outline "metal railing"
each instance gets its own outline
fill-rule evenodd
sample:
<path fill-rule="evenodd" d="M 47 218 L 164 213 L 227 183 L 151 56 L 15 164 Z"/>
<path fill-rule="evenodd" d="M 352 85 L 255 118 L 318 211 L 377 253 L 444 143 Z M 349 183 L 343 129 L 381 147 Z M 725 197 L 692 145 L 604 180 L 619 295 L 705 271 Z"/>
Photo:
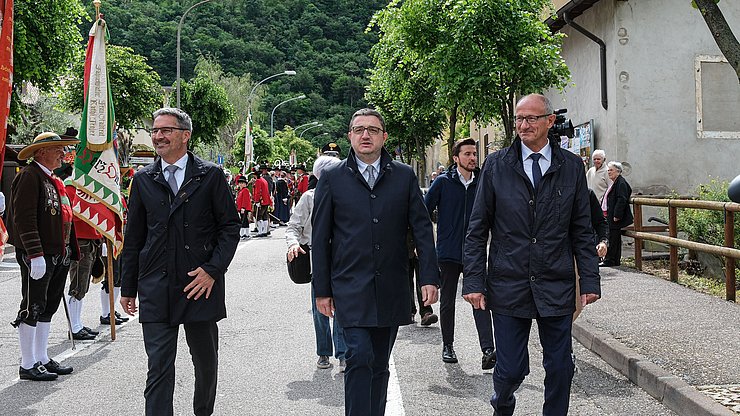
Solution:
<path fill-rule="evenodd" d="M 678 279 L 678 247 L 725 257 L 725 300 L 736 302 L 735 260 L 740 260 L 740 250 L 734 247 L 734 222 L 735 212 L 740 212 L 740 204 L 732 202 L 724 202 L 682 199 L 661 199 L 634 197 L 630 199 L 633 205 L 634 223 L 632 227 L 628 227 L 624 234 L 635 239 L 635 265 L 638 270 L 642 270 L 642 252 L 643 240 L 653 241 L 670 245 L 670 279 L 675 283 Z M 723 211 L 725 220 L 724 235 L 724 246 L 720 246 L 696 242 L 678 238 L 677 221 L 677 208 L 685 208 Z M 642 226 L 642 206 L 661 207 L 667 207 L 669 215 L 668 224 L 668 236 L 657 234 L 655 232 L 667 231 L 665 226 Z"/>

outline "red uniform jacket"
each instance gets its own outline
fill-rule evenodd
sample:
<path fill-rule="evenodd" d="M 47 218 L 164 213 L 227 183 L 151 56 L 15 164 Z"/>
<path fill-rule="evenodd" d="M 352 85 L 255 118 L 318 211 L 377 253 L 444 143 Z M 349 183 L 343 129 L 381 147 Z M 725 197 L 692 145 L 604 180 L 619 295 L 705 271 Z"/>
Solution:
<path fill-rule="evenodd" d="M 239 192 L 236 199 L 237 209 L 240 213 L 242 209 L 248 211 L 252 210 L 251 206 L 252 202 L 251 195 L 248 188 L 244 186 Z"/>
<path fill-rule="evenodd" d="M 254 188 L 254 197 L 253 199 L 255 203 L 259 203 L 262 205 L 267 205 L 272 206 L 272 200 L 270 196 L 269 188 L 267 182 L 264 178 L 260 177 L 255 181 Z"/>

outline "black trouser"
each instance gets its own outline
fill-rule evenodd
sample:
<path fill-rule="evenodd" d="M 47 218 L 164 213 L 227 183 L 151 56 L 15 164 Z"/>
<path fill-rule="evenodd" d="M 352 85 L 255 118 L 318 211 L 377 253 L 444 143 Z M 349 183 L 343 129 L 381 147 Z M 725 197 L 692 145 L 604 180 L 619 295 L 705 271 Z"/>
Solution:
<path fill-rule="evenodd" d="M 441 279 L 440 298 L 440 324 L 442 333 L 443 341 L 445 345 L 454 343 L 455 313 L 455 305 L 459 278 L 463 268 L 461 264 L 449 262 L 440 262 L 440 275 Z M 484 351 L 489 348 L 494 348 L 493 325 L 492 315 L 490 310 L 473 309 L 473 315 L 479 339 L 481 350 Z"/>
<path fill-rule="evenodd" d="M 268 205 L 259 205 L 259 208 L 257 208 L 257 216 L 256 220 L 259 221 L 266 221 L 270 219 L 269 213 L 266 211 L 271 207 Z"/>
<path fill-rule="evenodd" d="M 43 257 L 46 263 L 46 272 L 42 278 L 35 280 L 30 277 L 30 262 L 25 251 L 21 249 L 16 249 L 16 258 L 20 267 L 22 288 L 22 298 L 17 318 L 11 324 L 16 327 L 22 322 L 35 328 L 37 322 L 51 322 L 52 317 L 57 310 L 62 299 L 67 276 L 70 265 L 69 257 L 62 255 L 47 255 Z"/>
<path fill-rule="evenodd" d="M 619 266 L 621 262 L 622 241 L 621 240 L 621 229 L 617 228 L 611 228 L 609 235 L 609 246 L 604 260 L 607 265 L 612 266 Z"/>
<path fill-rule="evenodd" d="M 144 393 L 146 404 L 146 416 L 173 416 L 173 398 L 175 383 L 175 363 L 179 326 L 171 326 L 167 323 L 142 323 L 144 343 L 148 359 L 148 369 L 146 387 Z M 216 322 L 197 322 L 183 324 L 195 371 L 195 385 L 193 402 L 194 416 L 207 416 L 213 414 L 216 393 L 218 366 L 218 328 Z"/>
<path fill-rule="evenodd" d="M 383 416 L 385 412 L 389 374 L 389 361 L 392 349 L 397 335 L 398 327 L 349 327 L 344 329 L 345 342 L 347 347 L 346 358 L 347 367 L 344 374 L 345 394 L 345 416 Z"/>
<path fill-rule="evenodd" d="M 409 284 L 411 296 L 411 316 L 413 317 L 417 311 L 416 304 L 418 301 L 418 307 L 419 315 L 422 317 L 428 313 L 433 313 L 433 310 L 431 306 L 425 306 L 424 303 L 420 285 L 418 280 L 419 272 L 419 262 L 418 257 L 409 258 L 409 269 L 408 273 L 409 279 Z M 416 302 L 414 299 L 414 293 L 416 293 Z"/>

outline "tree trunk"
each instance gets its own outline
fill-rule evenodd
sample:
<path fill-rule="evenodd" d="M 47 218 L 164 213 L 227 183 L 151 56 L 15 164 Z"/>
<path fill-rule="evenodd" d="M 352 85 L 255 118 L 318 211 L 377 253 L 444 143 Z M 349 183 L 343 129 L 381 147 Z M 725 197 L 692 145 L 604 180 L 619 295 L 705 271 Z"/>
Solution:
<path fill-rule="evenodd" d="M 719 48 L 729 63 L 734 69 L 738 77 L 738 81 L 740 84 L 740 44 L 734 34 L 718 6 L 714 0 L 694 0 L 717 44 Z"/>
<path fill-rule="evenodd" d="M 458 113 L 457 115 L 459 105 L 456 103 L 450 111 L 449 125 L 450 129 L 448 140 L 448 159 L 447 166 L 451 166 L 453 158 L 452 157 L 452 148 L 454 145 L 456 138 L 455 138 L 457 119 Z"/>
<path fill-rule="evenodd" d="M 415 145 L 416 150 L 418 159 L 418 169 L 417 173 L 418 177 L 418 181 L 421 187 L 426 187 L 426 153 L 424 148 L 422 148 L 419 137 L 414 137 Z"/>

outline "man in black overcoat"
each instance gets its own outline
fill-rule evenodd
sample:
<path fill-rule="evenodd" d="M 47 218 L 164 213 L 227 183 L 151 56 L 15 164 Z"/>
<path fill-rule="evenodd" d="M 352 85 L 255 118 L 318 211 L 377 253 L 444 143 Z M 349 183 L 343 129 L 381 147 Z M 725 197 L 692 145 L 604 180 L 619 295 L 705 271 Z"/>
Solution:
<path fill-rule="evenodd" d="M 409 166 L 394 161 L 383 146 L 388 136 L 382 116 L 373 109 L 362 109 L 355 113 L 350 122 L 348 135 L 352 148 L 346 160 L 322 174 L 315 193 L 312 240 L 313 262 L 313 280 L 317 309 L 326 316 L 333 317 L 336 309 L 336 318 L 345 330 L 345 341 L 347 345 L 345 379 L 345 414 L 355 416 L 380 416 L 384 415 L 389 373 L 389 359 L 399 326 L 412 323 L 409 311 L 411 294 L 408 282 L 407 229 L 412 231 L 420 263 L 420 281 L 424 303 L 431 306 L 438 298 L 439 275 L 431 224 L 415 174 Z"/>
<path fill-rule="evenodd" d="M 122 256 L 122 291 L 121 303 L 127 313 L 132 315 L 137 312 L 136 298 L 138 294 L 144 342 L 148 358 L 148 371 L 145 392 L 147 416 L 173 415 L 173 393 L 175 385 L 175 362 L 179 325 L 183 324 L 195 369 L 194 414 L 200 416 L 213 414 L 216 392 L 218 361 L 218 321 L 226 317 L 225 300 L 225 274 L 238 246 L 240 223 L 233 197 L 221 169 L 215 164 L 202 160 L 186 150 L 193 126 L 190 117 L 180 109 L 164 108 L 155 112 L 151 138 L 158 158 L 134 175 L 128 205 L 127 228 Z"/>

